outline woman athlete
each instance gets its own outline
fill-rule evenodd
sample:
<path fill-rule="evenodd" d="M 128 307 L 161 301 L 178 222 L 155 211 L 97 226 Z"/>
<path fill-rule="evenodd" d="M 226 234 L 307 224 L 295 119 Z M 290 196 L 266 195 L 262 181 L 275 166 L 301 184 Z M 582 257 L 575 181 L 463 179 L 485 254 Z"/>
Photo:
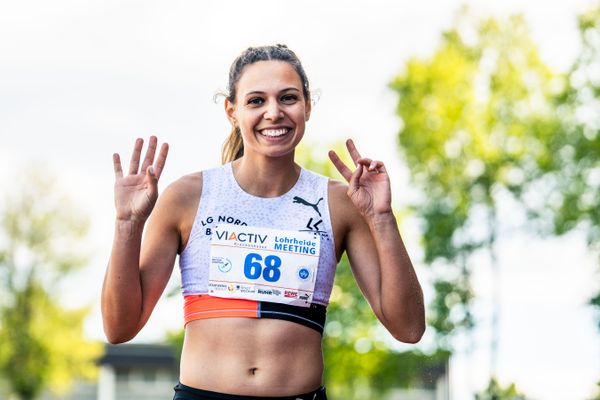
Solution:
<path fill-rule="evenodd" d="M 118 153 L 114 155 L 116 220 L 113 247 L 102 290 L 102 311 L 105 333 L 110 343 L 130 341 L 144 326 L 167 283 L 179 253 L 184 298 L 185 336 L 180 368 L 180 382 L 175 388 L 175 399 L 326 399 L 323 383 L 322 333 L 336 265 L 346 251 L 357 283 L 378 319 L 397 340 L 409 343 L 419 342 L 425 328 L 422 290 L 398 230 L 391 206 L 390 180 L 383 162 L 361 156 L 351 140 L 345 143 L 355 166 L 347 167 L 333 150 L 328 155 L 348 184 L 327 179 L 294 163 L 295 148 L 303 137 L 311 112 L 309 83 L 297 56 L 284 45 L 248 48 L 232 64 L 224 108 L 233 130 L 223 149 L 223 166 L 184 176 L 167 187 L 159 198 L 157 185 L 167 157 L 167 143 L 158 148 L 156 137 L 151 137 L 142 161 L 143 139 L 136 140 L 128 171 L 124 174 Z"/>

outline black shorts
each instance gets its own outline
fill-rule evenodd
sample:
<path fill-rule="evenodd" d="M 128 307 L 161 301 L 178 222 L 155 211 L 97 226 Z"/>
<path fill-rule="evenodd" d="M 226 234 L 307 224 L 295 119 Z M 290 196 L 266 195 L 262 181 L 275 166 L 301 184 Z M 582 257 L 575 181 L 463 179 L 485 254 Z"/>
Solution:
<path fill-rule="evenodd" d="M 276 397 L 261 397 L 253 396 L 233 395 L 197 389 L 179 383 L 174 387 L 175 393 L 173 400 L 270 400 L 327 400 L 325 389 L 323 386 L 315 391 L 308 393 L 294 396 Z"/>

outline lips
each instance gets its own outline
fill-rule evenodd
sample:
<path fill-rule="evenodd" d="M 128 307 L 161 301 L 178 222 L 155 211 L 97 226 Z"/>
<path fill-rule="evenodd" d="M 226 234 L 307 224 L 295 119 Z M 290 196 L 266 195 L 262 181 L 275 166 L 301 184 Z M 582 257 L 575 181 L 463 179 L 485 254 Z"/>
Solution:
<path fill-rule="evenodd" d="M 265 129 L 259 130 L 259 133 L 264 136 L 269 137 L 279 137 L 284 135 L 290 132 L 292 130 L 289 128 L 269 128 Z"/>

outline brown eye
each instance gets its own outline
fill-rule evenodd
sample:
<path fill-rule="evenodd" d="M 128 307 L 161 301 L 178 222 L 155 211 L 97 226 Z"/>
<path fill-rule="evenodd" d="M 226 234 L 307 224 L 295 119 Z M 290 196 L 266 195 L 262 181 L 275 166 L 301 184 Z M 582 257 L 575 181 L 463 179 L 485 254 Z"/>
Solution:
<path fill-rule="evenodd" d="M 288 94 L 281 97 L 281 101 L 285 103 L 293 103 L 297 101 L 298 100 L 298 96 L 292 94 Z"/>
<path fill-rule="evenodd" d="M 264 100 L 262 98 L 258 97 L 253 97 L 255 98 L 250 98 L 247 103 L 249 105 L 257 106 L 263 104 L 264 102 Z"/>

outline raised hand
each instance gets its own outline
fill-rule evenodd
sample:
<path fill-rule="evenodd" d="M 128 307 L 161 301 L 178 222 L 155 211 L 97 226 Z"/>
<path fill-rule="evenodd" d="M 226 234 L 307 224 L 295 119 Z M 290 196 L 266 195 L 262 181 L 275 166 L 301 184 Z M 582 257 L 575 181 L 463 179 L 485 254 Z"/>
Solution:
<path fill-rule="evenodd" d="M 364 217 L 370 218 L 379 215 L 392 212 L 390 182 L 385 166 L 383 162 L 361 157 L 352 140 L 348 139 L 346 142 L 346 146 L 356 168 L 353 172 L 339 157 L 335 151 L 329 151 L 329 155 L 330 159 L 337 169 L 349 184 L 348 191 L 348 195 L 353 203 Z"/>
<path fill-rule="evenodd" d="M 158 197 L 158 182 L 166 161 L 168 150 L 168 144 L 162 144 L 158 157 L 154 162 L 158 139 L 151 135 L 144 159 L 140 168 L 140 159 L 144 141 L 140 137 L 136 140 L 129 167 L 128 175 L 123 175 L 120 157 L 118 153 L 113 154 L 113 161 L 115 176 L 115 198 L 116 216 L 117 220 L 134 221 L 144 221 L 149 217 Z"/>

